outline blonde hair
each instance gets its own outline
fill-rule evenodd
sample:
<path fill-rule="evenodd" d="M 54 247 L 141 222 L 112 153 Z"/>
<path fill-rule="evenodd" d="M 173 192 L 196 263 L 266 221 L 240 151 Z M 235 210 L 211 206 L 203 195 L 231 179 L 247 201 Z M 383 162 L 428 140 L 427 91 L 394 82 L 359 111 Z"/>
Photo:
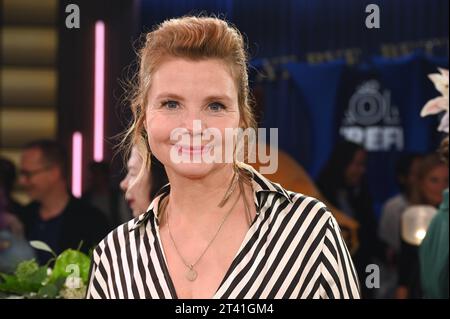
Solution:
<path fill-rule="evenodd" d="M 138 53 L 139 71 L 135 80 L 131 101 L 131 109 L 133 118 L 131 124 L 124 134 L 122 145 L 125 149 L 126 158 L 130 153 L 131 149 L 134 144 L 143 159 L 143 164 L 141 171 L 150 165 L 150 150 L 144 125 L 146 114 L 146 103 L 152 80 L 152 76 L 165 59 L 172 57 L 179 57 L 193 60 L 210 59 L 218 59 L 224 62 L 235 82 L 238 93 L 238 104 L 240 115 L 240 121 L 239 126 L 244 129 L 256 127 L 250 100 L 247 67 L 247 56 L 243 38 L 239 31 L 225 21 L 214 17 L 187 16 L 184 17 L 166 20 L 145 36 L 145 43 Z"/>
<path fill-rule="evenodd" d="M 412 190 L 411 198 L 410 202 L 413 204 L 420 205 L 430 204 L 424 194 L 423 195 L 422 185 L 425 179 L 430 172 L 437 167 L 446 165 L 441 156 L 437 153 L 426 155 L 421 161 L 418 169 L 416 185 Z"/>

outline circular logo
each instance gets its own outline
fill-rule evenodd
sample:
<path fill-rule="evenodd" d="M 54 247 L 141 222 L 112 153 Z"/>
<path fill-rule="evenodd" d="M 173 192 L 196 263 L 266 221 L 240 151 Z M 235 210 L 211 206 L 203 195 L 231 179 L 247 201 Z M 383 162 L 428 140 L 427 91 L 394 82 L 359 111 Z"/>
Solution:
<path fill-rule="evenodd" d="M 381 121 L 385 114 L 386 105 L 383 96 L 379 92 L 375 91 L 365 91 L 361 92 L 356 92 L 351 98 L 349 102 L 349 106 L 348 113 L 351 118 L 358 124 L 366 126 L 372 125 Z"/>

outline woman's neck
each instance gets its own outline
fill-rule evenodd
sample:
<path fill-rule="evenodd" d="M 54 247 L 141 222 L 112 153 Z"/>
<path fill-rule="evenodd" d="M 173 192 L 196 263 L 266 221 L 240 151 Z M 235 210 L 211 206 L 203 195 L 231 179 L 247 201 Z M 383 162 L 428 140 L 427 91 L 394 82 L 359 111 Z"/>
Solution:
<path fill-rule="evenodd" d="M 169 197 L 169 208 L 172 216 L 186 218 L 193 222 L 202 219 L 212 212 L 222 210 L 219 206 L 232 181 L 234 173 L 231 165 L 226 165 L 208 174 L 206 177 L 199 179 L 192 179 L 181 176 L 173 172 L 168 171 L 168 175 L 171 187 Z M 238 193 L 238 187 L 233 191 Z"/>

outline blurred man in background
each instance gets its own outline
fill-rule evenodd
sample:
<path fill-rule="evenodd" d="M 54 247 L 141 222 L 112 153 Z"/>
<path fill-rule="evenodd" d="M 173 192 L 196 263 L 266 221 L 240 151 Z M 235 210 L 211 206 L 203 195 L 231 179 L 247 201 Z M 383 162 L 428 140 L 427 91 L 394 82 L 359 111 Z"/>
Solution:
<path fill-rule="evenodd" d="M 82 251 L 87 252 L 92 248 L 107 234 L 109 227 L 107 220 L 101 212 L 89 205 L 71 196 L 68 187 L 67 177 L 68 173 L 66 152 L 63 147 L 54 141 L 46 140 L 30 142 L 23 151 L 20 164 L 20 183 L 28 194 L 32 202 L 25 208 L 20 216 L 25 226 L 25 233 L 28 240 L 40 240 L 49 245 L 57 254 L 68 248 L 76 249 L 80 246 Z M 37 251 L 39 263 L 45 263 L 52 257 L 48 252 Z"/>

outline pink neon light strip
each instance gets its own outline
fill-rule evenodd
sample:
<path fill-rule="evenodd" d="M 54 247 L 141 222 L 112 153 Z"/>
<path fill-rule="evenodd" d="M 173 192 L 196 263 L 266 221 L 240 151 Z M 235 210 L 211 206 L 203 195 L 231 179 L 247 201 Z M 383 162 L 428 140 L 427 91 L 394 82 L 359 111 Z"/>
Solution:
<path fill-rule="evenodd" d="M 74 132 L 72 138 L 72 193 L 74 197 L 80 198 L 82 194 L 82 134 L 79 132 Z"/>
<path fill-rule="evenodd" d="M 98 162 L 103 161 L 104 155 L 103 150 L 104 128 L 104 95 L 105 61 L 105 25 L 103 21 L 97 21 L 95 25 L 95 76 L 94 99 L 94 161 Z"/>

